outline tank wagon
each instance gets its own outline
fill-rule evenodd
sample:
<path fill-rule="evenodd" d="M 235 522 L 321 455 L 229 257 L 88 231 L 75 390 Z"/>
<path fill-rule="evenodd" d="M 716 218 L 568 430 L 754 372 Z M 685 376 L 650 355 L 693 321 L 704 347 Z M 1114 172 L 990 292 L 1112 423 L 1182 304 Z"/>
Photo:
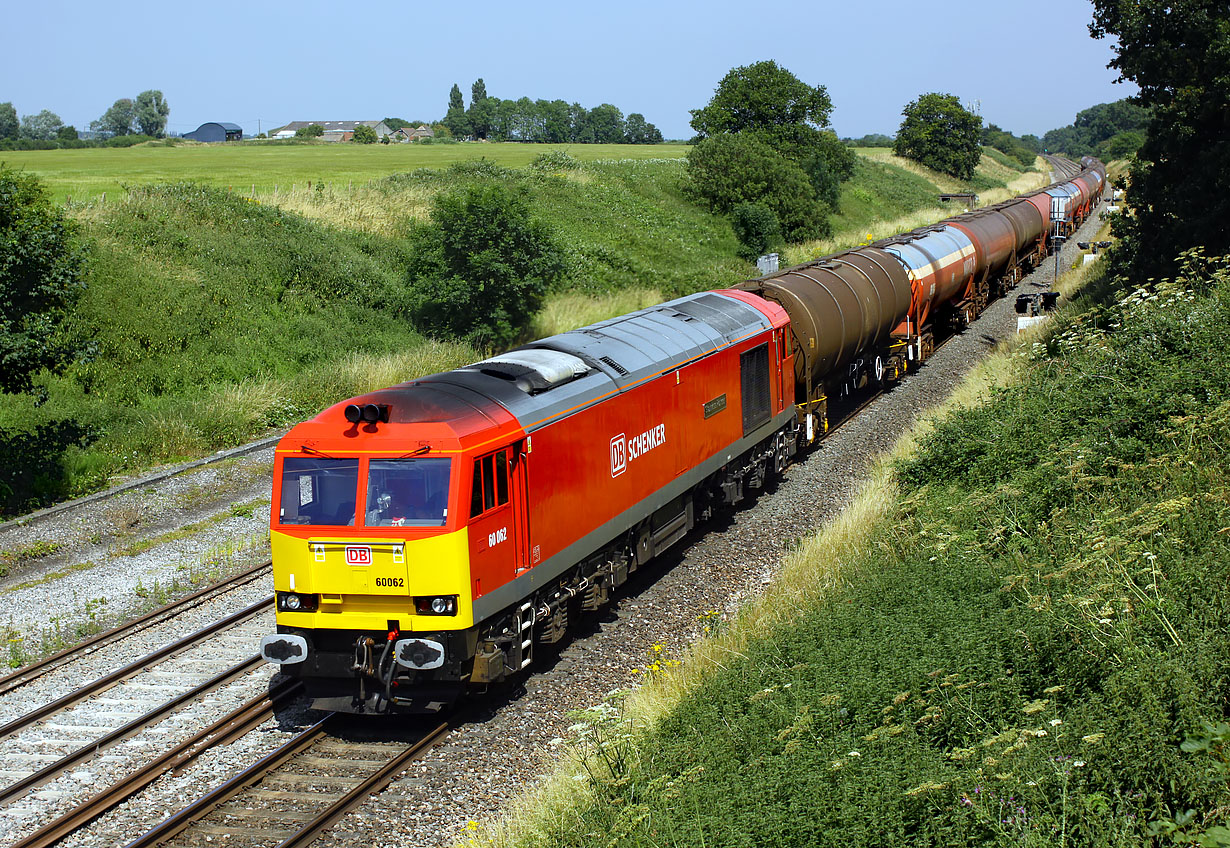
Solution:
<path fill-rule="evenodd" d="M 611 592 L 722 506 L 738 502 L 787 467 L 800 447 L 817 439 L 829 426 L 829 401 L 892 383 L 929 357 L 939 335 L 960 329 L 1046 255 L 1051 232 L 1080 223 L 1091 211 L 1106 179 L 1101 164 L 1092 159 L 1077 178 L 1026 196 L 721 290 L 696 294 L 536 342 L 463 368 L 403 383 L 338 403 L 288 432 L 276 449 L 271 522 L 278 632 L 261 639 L 261 655 L 304 683 L 316 707 L 355 712 L 430 712 L 532 665 L 536 647 L 563 639 L 573 616 L 606 604 Z M 1052 199 L 1065 201 L 1051 224 Z"/>

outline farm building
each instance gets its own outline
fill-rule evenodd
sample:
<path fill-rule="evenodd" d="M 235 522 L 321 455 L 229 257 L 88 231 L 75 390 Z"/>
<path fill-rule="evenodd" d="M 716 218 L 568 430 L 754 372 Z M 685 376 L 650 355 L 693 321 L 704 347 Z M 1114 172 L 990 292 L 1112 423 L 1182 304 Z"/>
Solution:
<path fill-rule="evenodd" d="M 343 141 L 352 138 L 356 126 L 365 125 L 373 128 L 378 138 L 384 138 L 392 133 L 391 128 L 382 121 L 293 121 L 286 125 L 270 131 L 270 138 L 279 139 L 292 138 L 299 129 L 318 123 L 325 130 L 322 140 L 329 141 Z"/>
<path fill-rule="evenodd" d="M 197 130 L 184 134 L 184 138 L 205 142 L 218 142 L 242 140 L 243 136 L 242 128 L 236 124 L 223 122 L 208 122 L 201 125 Z"/>
<path fill-rule="evenodd" d="M 394 131 L 390 135 L 390 141 L 405 143 L 434 137 L 434 132 L 428 125 L 421 125 L 416 128 L 406 126 Z"/>

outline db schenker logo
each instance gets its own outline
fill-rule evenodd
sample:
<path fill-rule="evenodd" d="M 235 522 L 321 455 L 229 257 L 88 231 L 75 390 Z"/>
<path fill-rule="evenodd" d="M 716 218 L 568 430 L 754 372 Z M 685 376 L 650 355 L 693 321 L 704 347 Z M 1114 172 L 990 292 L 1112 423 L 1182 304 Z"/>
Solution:
<path fill-rule="evenodd" d="M 611 468 L 611 474 L 612 478 L 619 476 L 626 471 L 627 465 L 627 447 L 625 435 L 622 433 L 611 439 L 610 446 Z"/>

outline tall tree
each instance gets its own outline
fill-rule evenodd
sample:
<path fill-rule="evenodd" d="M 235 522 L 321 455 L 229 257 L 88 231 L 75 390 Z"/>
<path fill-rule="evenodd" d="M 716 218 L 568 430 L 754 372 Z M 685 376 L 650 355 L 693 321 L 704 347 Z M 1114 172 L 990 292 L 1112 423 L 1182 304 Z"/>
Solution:
<path fill-rule="evenodd" d="M 162 137 L 165 133 L 165 129 L 170 110 L 161 90 L 147 90 L 138 95 L 135 102 L 135 120 L 142 134 L 154 137 Z"/>
<path fill-rule="evenodd" d="M 453 84 L 449 96 L 449 105 L 446 115 L 442 121 L 455 138 L 463 138 L 470 135 L 470 123 L 465 108 L 462 92 L 457 84 Z"/>
<path fill-rule="evenodd" d="M 829 208 L 837 205 L 840 182 L 853 174 L 854 156 L 828 127 L 833 106 L 824 86 L 810 86 L 772 61 L 764 61 L 733 69 L 724 76 L 707 106 L 693 111 L 691 124 L 702 140 L 689 156 L 693 193 L 709 199 L 713 208 L 727 211 L 739 203 L 759 203 L 778 214 L 784 236 L 795 241 L 827 234 Z M 715 163 L 736 167 L 745 175 L 774 175 L 774 179 L 785 179 L 794 187 L 801 179 L 808 188 L 791 199 L 782 196 L 779 184 L 757 177 L 734 198 L 721 184 L 725 181 Z M 741 144 L 713 143 L 734 137 L 739 138 Z M 723 205 L 712 200 L 720 195 L 729 198 Z M 661 138 L 655 127 L 652 135 Z M 777 155 L 761 162 L 770 153 Z"/>
<path fill-rule="evenodd" d="M 22 118 L 20 130 L 21 137 L 38 140 L 51 140 L 55 138 L 63 123 L 59 116 L 48 110 L 43 110 L 36 115 L 27 115 Z"/>
<path fill-rule="evenodd" d="M 1140 275 L 1172 273 L 1177 253 L 1201 244 L 1212 254 L 1230 253 L 1230 131 L 1230 6 L 1223 0 L 1094 0 L 1094 17 L 1089 30 L 1095 38 L 1114 37 L 1115 57 L 1109 66 L 1139 87 L 1138 104 L 1151 111 L 1144 142 L 1132 167 L 1127 193 L 1127 212 L 1115 227 L 1124 238 L 1120 256 L 1125 268 Z"/>
<path fill-rule="evenodd" d="M 935 170 L 966 180 L 972 179 L 980 157 L 981 118 L 963 108 L 955 94 L 926 93 L 908 104 L 903 110 L 904 119 L 898 131 L 894 149 L 897 155 L 912 159 Z"/>
<path fill-rule="evenodd" d="M 809 86 L 788 70 L 771 61 L 761 61 L 748 66 L 732 69 L 720 82 L 714 96 L 706 107 L 692 111 L 692 126 L 702 138 L 725 134 L 751 134 L 800 167 L 809 178 L 819 199 L 836 208 L 840 183 L 853 175 L 854 155 L 828 127 L 833 106 L 824 86 Z"/>
<path fill-rule="evenodd" d="M 588 126 L 592 129 L 595 143 L 617 144 L 623 142 L 625 131 L 623 114 L 618 108 L 610 104 L 602 104 L 589 110 L 588 117 Z"/>
<path fill-rule="evenodd" d="M 0 393 L 28 392 L 33 388 L 32 377 L 43 368 L 58 370 L 68 363 L 73 352 L 55 344 L 55 329 L 84 286 L 84 258 L 75 223 L 52 204 L 41 184 L 33 177 L 0 166 Z"/>
<path fill-rule="evenodd" d="M 20 126 L 15 108 L 11 102 L 0 103 L 0 140 L 17 138 L 19 134 Z"/>
<path fill-rule="evenodd" d="M 114 103 L 98 120 L 91 122 L 90 129 L 108 136 L 119 136 L 133 134 L 136 115 L 135 103 L 129 98 L 121 98 Z"/>
<path fill-rule="evenodd" d="M 468 113 L 472 132 L 475 138 L 486 139 L 490 131 L 492 116 L 492 105 L 489 100 L 484 80 L 480 77 L 472 84 L 471 93 L 471 101 Z"/>

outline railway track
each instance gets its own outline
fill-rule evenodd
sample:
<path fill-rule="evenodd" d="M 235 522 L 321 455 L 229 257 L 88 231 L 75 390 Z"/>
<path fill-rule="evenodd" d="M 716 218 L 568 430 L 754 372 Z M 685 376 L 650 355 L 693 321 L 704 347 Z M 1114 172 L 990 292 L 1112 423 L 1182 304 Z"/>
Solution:
<path fill-rule="evenodd" d="M 330 713 L 265 756 L 128 843 L 127 847 L 198 844 L 223 836 L 229 844 L 276 845 L 283 847 L 308 845 L 351 810 L 387 786 L 391 779 L 445 736 L 458 723 L 456 719 L 409 732 L 409 738 L 393 741 L 388 736 L 405 735 L 406 730 L 373 739 L 369 725 L 356 734 L 354 717 Z M 258 727 L 299 692 L 299 684 L 282 678 L 267 696 L 250 701 L 216 723 L 17 843 L 12 848 L 48 848 L 98 818 L 167 773 L 181 770 L 207 750 L 228 743 Z"/>
<path fill-rule="evenodd" d="M 0 804 L 7 804 L 118 744 L 137 735 L 208 694 L 263 669 L 253 648 L 261 633 L 269 628 L 272 597 L 266 597 L 201 629 L 169 643 L 57 699 L 41 705 L 0 726 Z M 37 678 L 28 676 L 8 681 L 9 691 Z"/>

